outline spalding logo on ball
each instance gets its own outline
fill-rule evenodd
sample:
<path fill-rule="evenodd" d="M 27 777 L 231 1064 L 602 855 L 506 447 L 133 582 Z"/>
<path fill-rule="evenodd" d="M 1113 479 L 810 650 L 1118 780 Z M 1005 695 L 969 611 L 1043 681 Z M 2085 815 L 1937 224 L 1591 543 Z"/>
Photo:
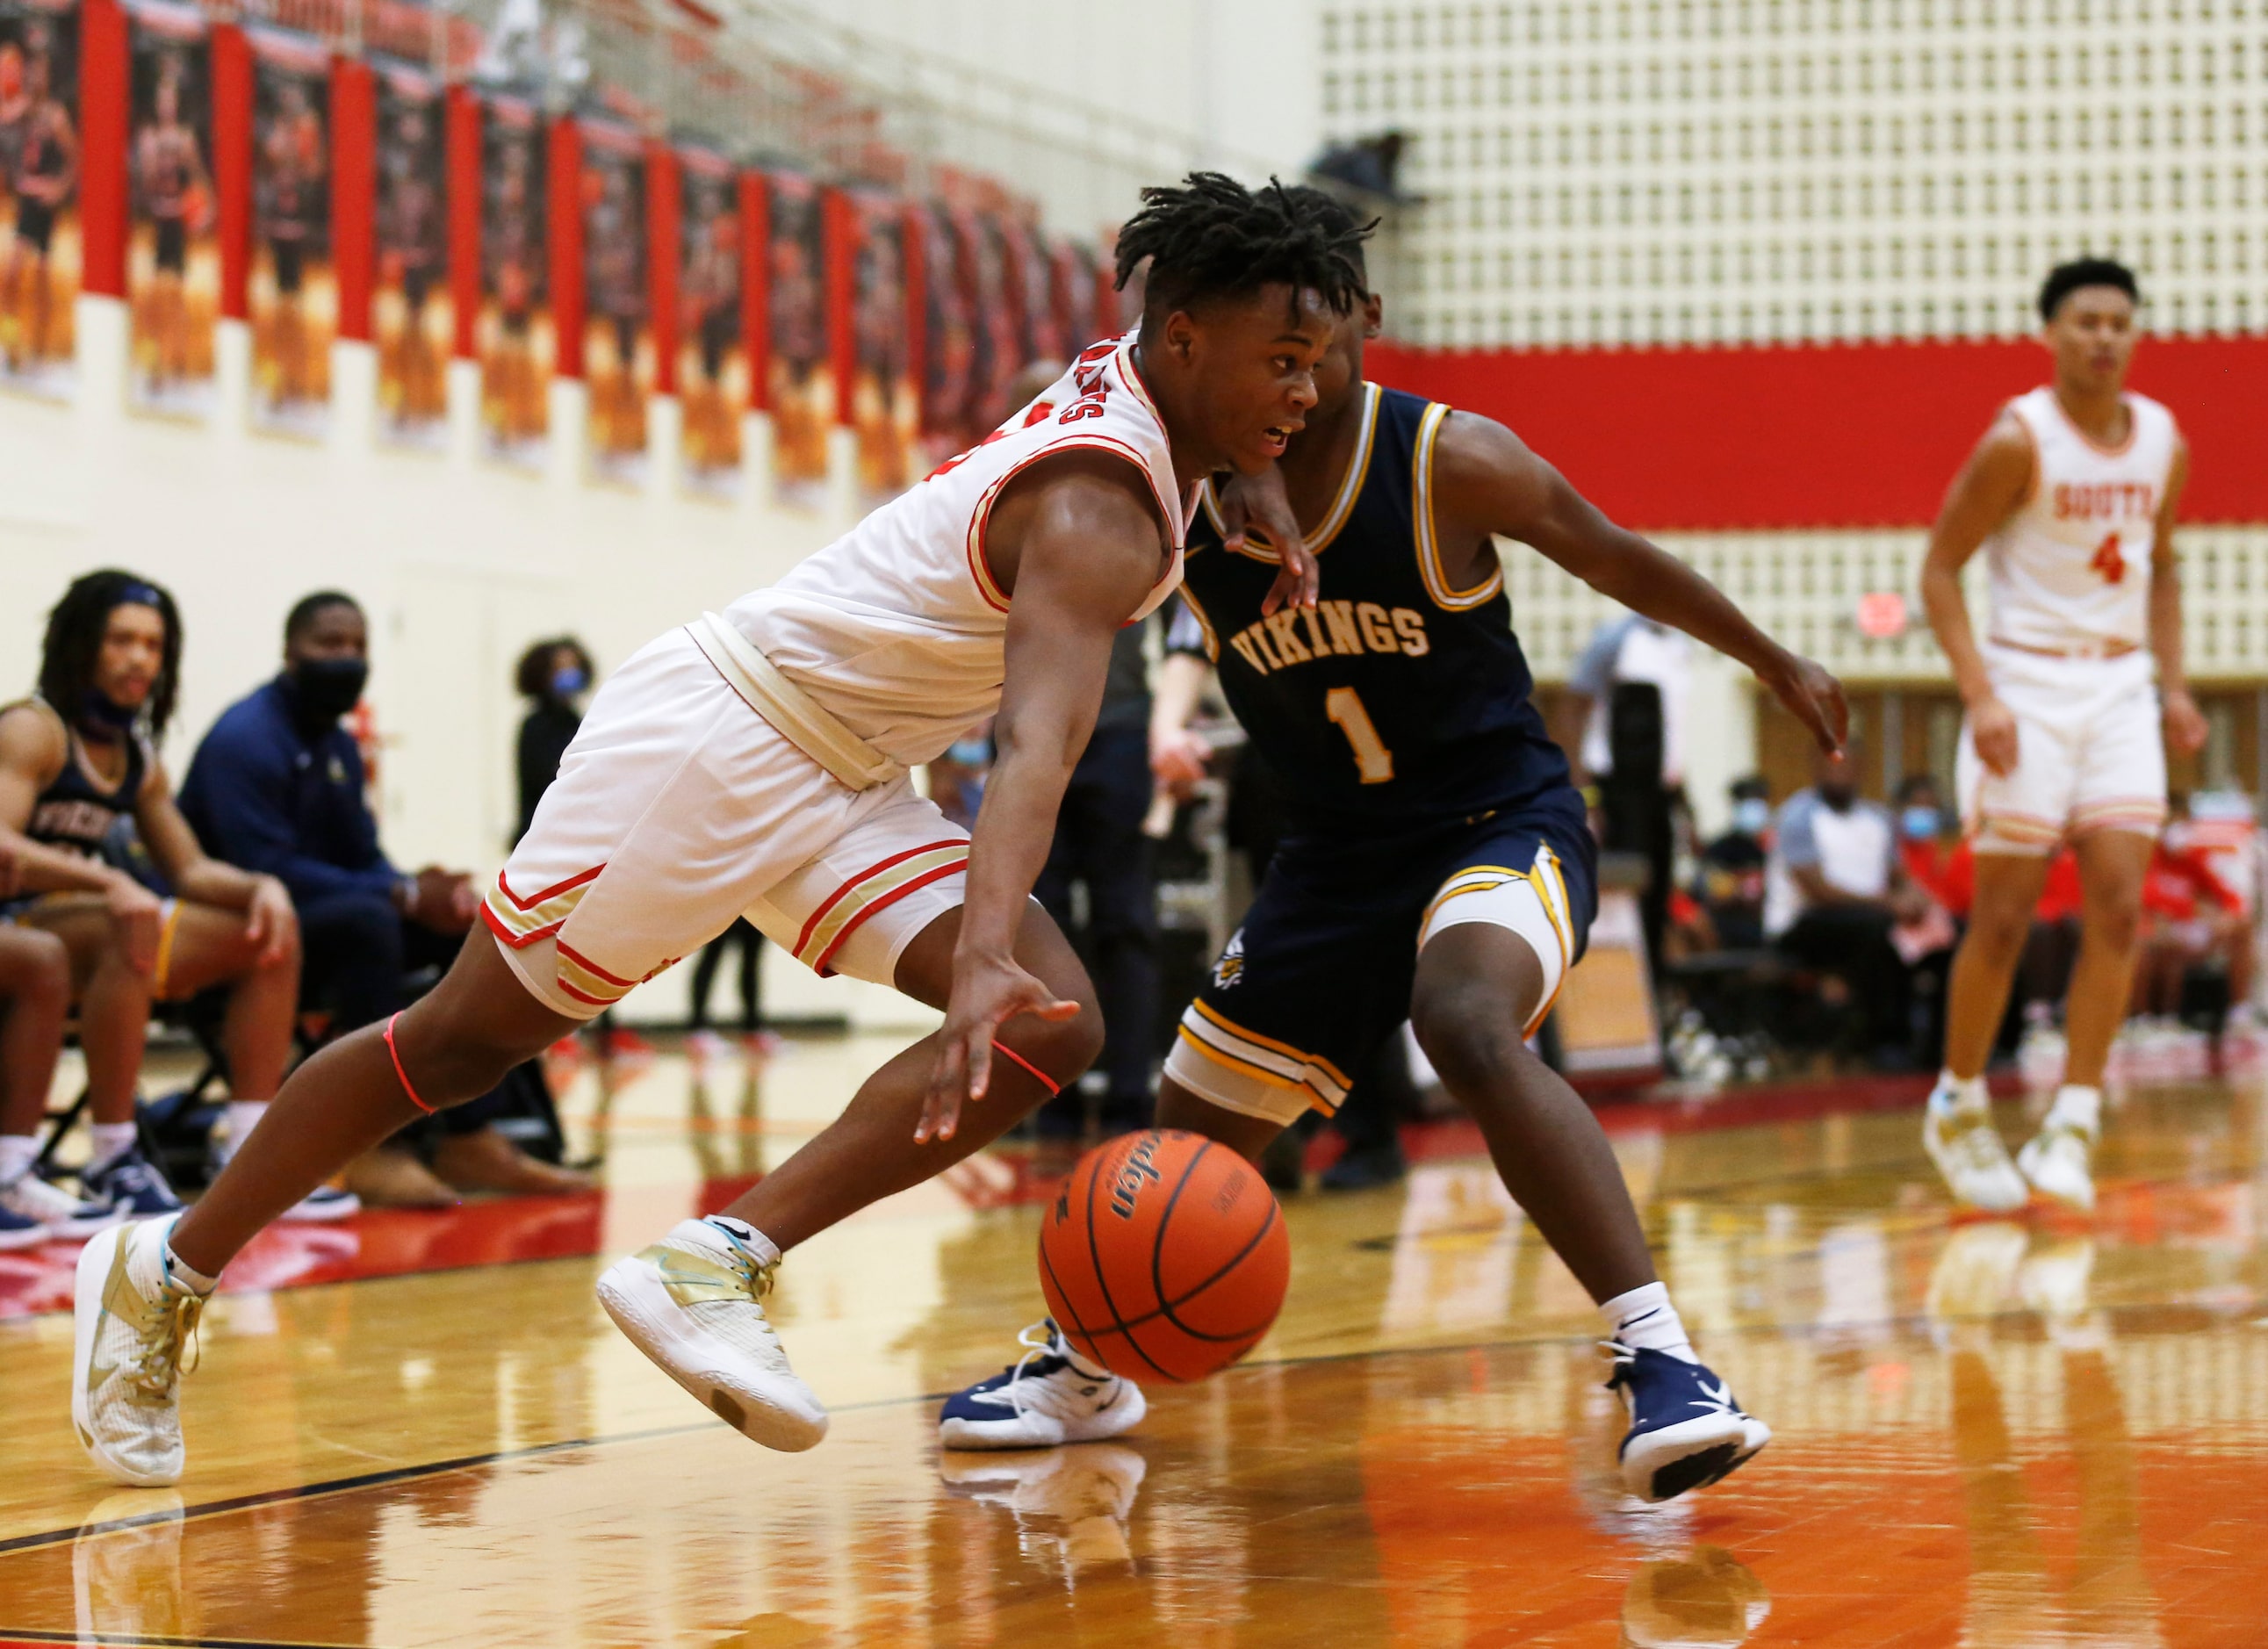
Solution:
<path fill-rule="evenodd" d="M 1289 1242 L 1280 1208 L 1255 1167 L 1224 1145 L 1180 1130 L 1145 1130 L 1107 1142 L 1082 1157 L 1043 1220 L 1040 1248 L 1041 1282 L 1051 1315 L 1079 1352 L 1126 1377 L 1182 1382 L 1201 1379 L 1236 1361 L 1263 1336 L 1280 1311 L 1289 1280 Z"/>

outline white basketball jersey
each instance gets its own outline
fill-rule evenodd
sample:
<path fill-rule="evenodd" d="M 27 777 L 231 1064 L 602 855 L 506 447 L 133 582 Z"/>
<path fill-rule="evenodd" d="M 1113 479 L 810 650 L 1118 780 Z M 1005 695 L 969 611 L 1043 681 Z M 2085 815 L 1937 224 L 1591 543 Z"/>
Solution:
<path fill-rule="evenodd" d="M 1989 635 L 2029 647 L 2067 651 L 2116 642 L 2145 645 L 2156 520 L 2180 437 L 2168 409 L 2138 394 L 2124 397 L 2131 416 L 2128 438 L 2116 450 L 2098 445 L 2072 423 L 2051 387 L 2040 387 L 2008 403 L 2031 438 L 2036 456 L 2035 483 L 2028 498 L 1985 542 L 1992 614 Z"/>
<path fill-rule="evenodd" d="M 977 446 L 950 461 L 770 586 L 743 596 L 723 615 L 783 672 L 880 753 L 909 766 L 930 761 L 997 709 L 1004 676 L 1004 640 L 1009 599 L 993 582 L 983 541 L 990 511 L 1009 481 L 1037 460 L 1066 449 L 1095 448 L 1120 454 L 1144 470 L 1174 543 L 1168 570 L 1129 622 L 1150 614 L 1177 587 L 1193 496 L 1177 486 L 1166 428 L 1133 360 L 1134 333 L 1090 346 L 1056 384 Z"/>

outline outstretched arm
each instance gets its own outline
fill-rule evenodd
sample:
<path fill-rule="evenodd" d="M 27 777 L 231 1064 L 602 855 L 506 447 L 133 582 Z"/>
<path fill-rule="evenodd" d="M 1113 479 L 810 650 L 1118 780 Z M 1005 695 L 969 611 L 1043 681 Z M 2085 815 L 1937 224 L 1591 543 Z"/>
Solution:
<path fill-rule="evenodd" d="M 2185 440 L 2176 449 L 2156 520 L 2153 551 L 2149 616 L 2151 645 L 2155 655 L 2167 740 L 2170 747 L 2184 755 L 2202 748 L 2207 734 L 2205 723 L 2188 688 L 2183 652 L 2182 603 L 2178 562 L 2173 541 L 2176 514 L 2188 475 L 2189 453 Z"/>
<path fill-rule="evenodd" d="M 1494 556 L 1492 537 L 1498 534 L 1527 543 L 1602 593 L 1650 619 L 1678 629 L 1747 666 L 1810 731 L 1823 749 L 1839 749 L 1847 732 L 1848 713 L 1840 683 L 1820 666 L 1789 652 L 1759 630 L 1723 593 L 1690 567 L 1639 535 L 1616 526 L 1507 429 L 1486 418 L 1462 412 L 1451 415 L 1436 442 L 1433 475 L 1435 529 L 1452 586 L 1470 589 L 1484 582 Z"/>
<path fill-rule="evenodd" d="M 2033 482 L 2035 464 L 2030 439 L 2014 414 L 2004 414 L 1980 442 L 1949 489 L 1929 541 L 1919 580 L 1925 609 L 1970 717 L 1971 740 L 1981 762 L 1998 777 L 2012 772 L 2017 761 L 2017 726 L 2013 714 L 1996 698 L 1977 641 L 1961 585 L 1961 571 L 1991 533 L 2022 504 Z"/>
<path fill-rule="evenodd" d="M 1016 963 L 1012 951 L 1031 889 L 1049 850 L 1064 792 L 1094 730 L 1115 635 L 1159 578 L 1164 553 L 1158 515 L 1141 476 L 1120 460 L 1071 453 L 1037 467 L 1001 497 L 988 530 L 986 548 L 995 576 L 1012 594 L 1005 641 L 1005 681 L 994 731 L 996 756 L 972 837 L 967 889 L 939 1054 L 916 1139 L 948 1138 L 955 1132 L 961 1100 L 983 1100 L 988 1085 L 997 1027 L 1021 1012 L 1062 1020 L 1078 1012 Z"/>

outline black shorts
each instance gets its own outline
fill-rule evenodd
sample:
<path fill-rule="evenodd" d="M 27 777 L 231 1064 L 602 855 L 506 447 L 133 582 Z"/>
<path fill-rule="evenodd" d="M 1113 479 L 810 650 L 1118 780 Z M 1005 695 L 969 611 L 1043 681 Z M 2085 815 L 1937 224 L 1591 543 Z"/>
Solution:
<path fill-rule="evenodd" d="M 286 297 L 298 295 L 304 284 L 305 242 L 298 238 L 271 238 L 276 283 L 279 294 Z"/>
<path fill-rule="evenodd" d="M 1334 1112 L 1379 1045 L 1409 1018 L 1419 944 L 1430 931 L 1467 919 L 1497 922 L 1528 939 L 1545 965 L 1545 996 L 1525 1030 L 1540 1021 L 1565 973 L 1582 953 L 1596 907 L 1596 852 L 1579 794 L 1564 786 L 1519 807 L 1407 829 L 1351 835 L 1286 836 L 1253 905 L 1183 1019 L 1166 1072 L 1183 1087 L 1232 1111 L 1289 1122 L 1307 1108 Z"/>
<path fill-rule="evenodd" d="M 402 290 L 406 307 L 412 317 L 420 314 L 427 301 L 433 281 L 433 271 L 423 263 L 406 265 L 402 271 Z"/>
<path fill-rule="evenodd" d="M 18 241 L 30 247 L 43 258 L 48 252 L 55 218 L 55 209 L 48 203 L 20 195 L 17 198 L 14 233 Z"/>
<path fill-rule="evenodd" d="M 155 227 L 155 267 L 159 271 L 179 276 L 186 272 L 188 234 L 186 221 L 179 217 L 158 219 Z"/>

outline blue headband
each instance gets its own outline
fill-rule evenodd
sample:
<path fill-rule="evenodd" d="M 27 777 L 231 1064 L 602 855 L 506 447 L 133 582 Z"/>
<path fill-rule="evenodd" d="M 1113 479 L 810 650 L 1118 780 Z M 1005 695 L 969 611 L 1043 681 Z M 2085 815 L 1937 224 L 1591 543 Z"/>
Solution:
<path fill-rule="evenodd" d="M 144 582 L 132 581 L 122 586 L 114 601 L 114 606 L 129 604 L 144 605 L 162 612 L 165 606 L 165 596 L 156 586 Z"/>

